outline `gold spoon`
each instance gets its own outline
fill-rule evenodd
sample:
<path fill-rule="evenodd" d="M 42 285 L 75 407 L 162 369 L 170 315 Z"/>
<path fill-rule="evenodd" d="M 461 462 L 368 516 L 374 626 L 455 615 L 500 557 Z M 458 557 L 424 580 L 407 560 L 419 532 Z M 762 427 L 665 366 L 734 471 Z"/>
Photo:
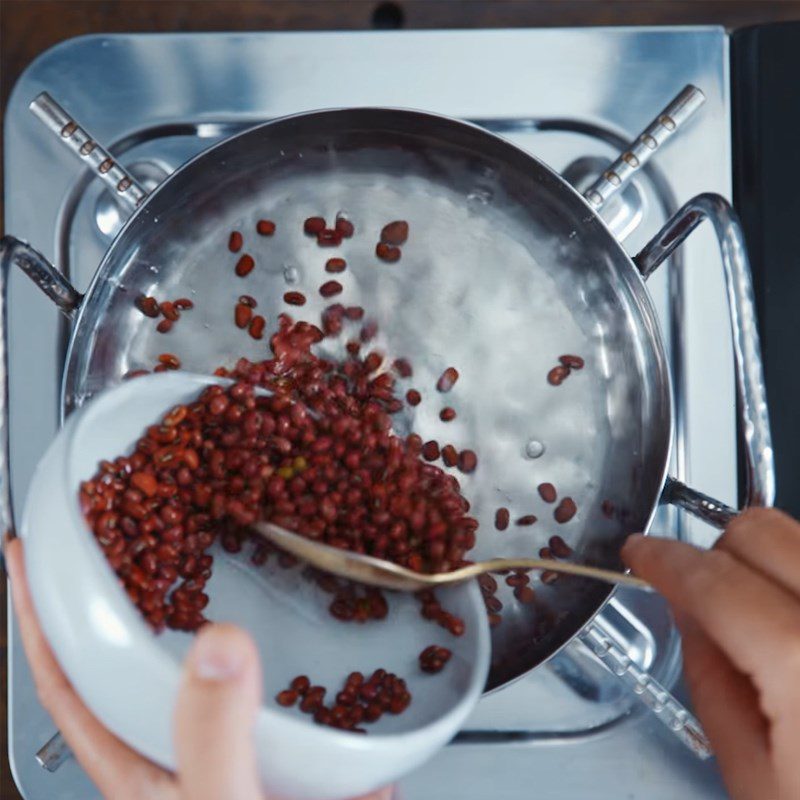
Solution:
<path fill-rule="evenodd" d="M 323 571 L 361 583 L 387 589 L 405 591 L 415 591 L 459 583 L 487 572 L 522 568 L 554 571 L 598 580 L 613 584 L 622 584 L 646 591 L 653 591 L 646 581 L 625 573 L 585 565 L 540 558 L 497 558 L 475 563 L 449 572 L 432 574 L 419 573 L 385 560 L 329 546 L 290 532 L 271 523 L 259 522 L 251 526 L 255 531 L 281 549 Z"/>

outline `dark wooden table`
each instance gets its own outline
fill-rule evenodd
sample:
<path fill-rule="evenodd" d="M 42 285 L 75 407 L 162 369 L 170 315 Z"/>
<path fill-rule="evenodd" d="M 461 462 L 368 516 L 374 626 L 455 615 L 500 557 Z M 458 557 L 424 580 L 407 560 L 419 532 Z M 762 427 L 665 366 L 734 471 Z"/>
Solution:
<path fill-rule="evenodd" d="M 731 29 L 759 23 L 800 19 L 800 0 L 591 0 L 397 0 L 391 3 L 380 0 L 1 0 L 0 5 L 0 108 L 4 111 L 12 87 L 26 66 L 47 48 L 66 39 L 88 33 L 166 31 L 367 30 L 377 28 L 448 28 L 551 27 L 613 25 L 625 26 L 642 25 L 719 24 Z M 5 755 L 7 748 L 7 703 L 5 690 L 0 696 L 0 796 L 5 800 L 19 799 Z M 6 583 L 0 579 L 0 678 L 6 684 Z"/>

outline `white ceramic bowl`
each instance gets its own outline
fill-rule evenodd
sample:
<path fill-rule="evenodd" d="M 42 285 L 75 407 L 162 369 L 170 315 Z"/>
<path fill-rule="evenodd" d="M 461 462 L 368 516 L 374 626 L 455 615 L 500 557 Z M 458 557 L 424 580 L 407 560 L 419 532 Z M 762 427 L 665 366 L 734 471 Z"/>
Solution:
<path fill-rule="evenodd" d="M 485 612 L 475 583 L 439 592 L 444 607 L 466 619 L 466 634 L 458 639 L 419 615 L 417 601 L 409 595 L 391 595 L 387 620 L 364 624 L 337 622 L 326 612 L 330 597 L 301 577 L 301 569 L 281 570 L 271 560 L 264 568 L 250 565 L 247 549 L 233 557 L 218 548 L 207 592 L 212 597 L 205 613 L 214 621 L 232 621 L 248 630 L 259 646 L 263 667 L 264 702 L 257 720 L 257 751 L 264 788 L 287 797 L 321 800 L 350 797 L 386 785 L 422 763 L 453 737 L 479 698 L 488 672 L 490 646 Z M 192 399 L 211 378 L 166 373 L 134 379 L 102 394 L 71 416 L 37 467 L 24 510 L 21 529 L 33 599 L 47 637 L 64 671 L 91 710 L 119 737 L 157 763 L 173 769 L 175 762 L 170 726 L 183 656 L 191 641 L 191 635 L 170 631 L 155 636 L 123 592 L 81 515 L 77 499 L 79 483 L 93 475 L 99 460 L 129 452 L 137 437 L 169 407 Z M 363 736 L 318 726 L 296 708 L 282 709 L 273 698 L 299 673 L 335 692 L 351 670 L 370 672 L 381 666 L 406 678 L 414 700 L 404 715 L 385 715 Z M 440 675 L 422 674 L 416 658 L 424 647 L 434 643 L 449 647 L 454 655 Z"/>

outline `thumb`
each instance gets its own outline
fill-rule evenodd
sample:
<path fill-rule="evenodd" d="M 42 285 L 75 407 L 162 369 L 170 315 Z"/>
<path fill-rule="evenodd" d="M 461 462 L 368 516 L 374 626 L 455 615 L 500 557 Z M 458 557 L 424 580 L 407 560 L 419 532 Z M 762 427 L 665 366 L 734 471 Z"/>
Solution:
<path fill-rule="evenodd" d="M 261 677 L 257 650 L 252 640 L 244 631 L 229 624 L 207 625 L 197 636 L 186 660 L 177 702 L 174 724 L 175 746 L 181 797 L 193 800 L 258 800 L 262 798 L 254 745 L 254 726 L 261 699 Z"/>

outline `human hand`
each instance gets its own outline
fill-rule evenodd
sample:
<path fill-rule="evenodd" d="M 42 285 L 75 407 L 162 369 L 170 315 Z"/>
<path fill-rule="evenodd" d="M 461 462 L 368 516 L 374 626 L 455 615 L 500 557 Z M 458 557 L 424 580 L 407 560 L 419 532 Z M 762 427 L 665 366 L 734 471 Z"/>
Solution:
<path fill-rule="evenodd" d="M 80 699 L 59 666 L 43 634 L 31 600 L 24 568 L 22 541 L 15 539 L 8 541 L 5 551 L 13 601 L 22 639 L 41 704 L 47 710 L 79 762 L 105 798 L 129 800 L 268 800 L 260 787 L 252 732 L 261 698 L 261 676 L 257 651 L 249 635 L 231 625 L 207 625 L 196 637 L 185 663 L 174 719 L 174 737 L 178 774 L 166 771 L 134 751 L 104 727 Z M 361 800 L 389 800 L 392 788 L 386 788 Z"/>
<path fill-rule="evenodd" d="M 682 636 L 686 676 L 694 706 L 712 743 L 729 793 L 737 800 L 797 800 L 800 796 L 800 547 L 800 524 L 776 509 L 751 509 L 734 520 L 711 551 L 703 551 L 682 542 L 632 535 L 623 549 L 623 557 L 637 575 L 649 581 L 670 603 Z"/>

